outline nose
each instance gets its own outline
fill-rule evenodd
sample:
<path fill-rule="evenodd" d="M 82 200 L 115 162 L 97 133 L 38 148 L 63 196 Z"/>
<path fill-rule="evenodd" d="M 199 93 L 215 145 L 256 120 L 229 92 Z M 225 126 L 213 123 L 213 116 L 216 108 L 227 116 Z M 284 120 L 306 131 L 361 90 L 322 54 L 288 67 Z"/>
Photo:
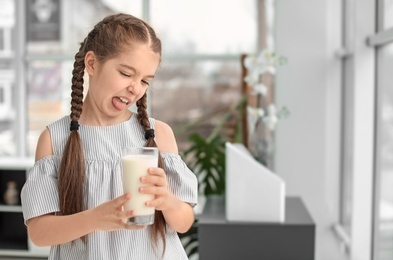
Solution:
<path fill-rule="evenodd" d="M 136 83 L 138 82 L 132 81 L 128 87 L 127 88 L 128 91 L 132 94 L 136 96 L 138 96 L 141 92 L 143 87 L 141 86 L 143 85 Z"/>

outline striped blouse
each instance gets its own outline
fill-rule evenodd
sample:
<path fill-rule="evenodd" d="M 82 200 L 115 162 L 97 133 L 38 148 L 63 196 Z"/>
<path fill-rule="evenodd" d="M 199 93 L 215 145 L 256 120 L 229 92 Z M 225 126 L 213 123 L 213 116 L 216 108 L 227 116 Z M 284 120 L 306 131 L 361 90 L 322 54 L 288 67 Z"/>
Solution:
<path fill-rule="evenodd" d="M 113 199 L 123 194 L 120 157 L 122 148 L 132 146 L 144 146 L 145 142 L 143 130 L 134 115 L 129 120 L 116 125 L 108 126 L 92 126 L 80 125 L 79 132 L 83 143 L 86 171 L 85 193 L 87 208 L 91 208 Z M 86 241 L 78 239 L 68 243 L 52 246 L 50 252 L 49 259 L 68 259 L 72 260 L 95 259 L 111 260 L 134 259 L 144 259 L 148 260 L 159 259 L 179 260 L 188 258 L 176 232 L 167 225 L 166 234 L 166 244 L 165 255 L 162 256 L 162 241 L 158 241 L 158 248 L 154 247 L 150 238 L 149 227 L 141 230 L 96 231 L 87 235 Z M 23 213 L 25 223 L 31 218 L 50 213 L 59 213 L 59 195 L 57 181 L 57 176 L 61 158 L 69 132 L 70 118 L 66 116 L 48 126 L 52 141 L 53 155 L 45 157 L 37 161 L 29 173 L 21 194 Z M 177 198 L 194 206 L 197 202 L 197 180 L 195 174 L 191 172 L 178 154 L 161 153 L 166 169 L 167 179 L 170 189 Z M 154 119 L 150 118 L 152 128 L 154 128 Z"/>

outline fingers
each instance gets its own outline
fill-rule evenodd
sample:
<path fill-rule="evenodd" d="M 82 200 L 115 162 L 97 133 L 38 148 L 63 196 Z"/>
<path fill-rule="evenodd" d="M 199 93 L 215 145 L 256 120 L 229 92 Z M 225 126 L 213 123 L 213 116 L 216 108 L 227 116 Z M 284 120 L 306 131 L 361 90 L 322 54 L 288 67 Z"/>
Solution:
<path fill-rule="evenodd" d="M 148 175 L 144 176 L 140 179 L 142 183 L 148 185 L 143 185 L 139 187 L 139 191 L 144 194 L 152 194 L 156 196 L 153 200 L 145 202 L 145 205 L 149 207 L 153 207 L 158 210 L 162 210 L 167 208 L 167 201 L 170 196 L 170 192 L 169 192 L 167 180 L 165 172 L 162 168 L 157 168 L 153 167 L 148 169 Z"/>
<path fill-rule="evenodd" d="M 167 186 L 166 174 L 165 173 L 163 169 L 159 168 L 149 168 L 148 172 L 149 174 L 149 175 L 141 177 L 141 182 L 144 183 L 151 184 L 156 186 L 160 186 L 162 187 Z"/>
<path fill-rule="evenodd" d="M 157 209 L 159 209 L 158 207 L 164 203 L 164 199 L 163 197 L 159 197 L 151 201 L 148 201 L 144 204 L 149 207 L 153 207 Z"/>
<path fill-rule="evenodd" d="M 166 194 L 167 193 L 167 189 L 162 187 L 154 186 L 149 186 L 147 187 L 140 187 L 139 190 L 141 193 L 146 194 L 153 194 L 157 196 L 161 196 Z"/>
<path fill-rule="evenodd" d="M 132 196 L 128 193 L 120 196 L 110 201 L 108 201 L 96 207 L 91 209 L 98 218 L 95 218 L 97 224 L 95 228 L 97 230 L 114 231 L 112 230 L 126 229 L 137 230 L 147 228 L 144 226 L 129 225 L 126 220 L 136 215 L 134 210 L 123 210 L 124 205 Z"/>
<path fill-rule="evenodd" d="M 116 208 L 119 208 L 123 206 L 131 197 L 130 193 L 127 193 L 120 196 L 115 199 L 114 200 L 114 204 Z"/>
<path fill-rule="evenodd" d="M 148 183 L 152 184 L 150 185 L 139 187 L 139 192 L 145 194 L 151 194 L 155 195 L 155 197 L 165 196 L 168 192 L 167 184 L 165 180 L 164 181 L 160 180 L 157 180 L 158 177 L 146 177 L 146 178 L 143 182 L 147 184 Z"/>
<path fill-rule="evenodd" d="M 154 176 L 159 176 L 165 178 L 166 178 L 166 176 L 165 172 L 162 168 L 152 167 L 148 169 L 148 174 Z"/>

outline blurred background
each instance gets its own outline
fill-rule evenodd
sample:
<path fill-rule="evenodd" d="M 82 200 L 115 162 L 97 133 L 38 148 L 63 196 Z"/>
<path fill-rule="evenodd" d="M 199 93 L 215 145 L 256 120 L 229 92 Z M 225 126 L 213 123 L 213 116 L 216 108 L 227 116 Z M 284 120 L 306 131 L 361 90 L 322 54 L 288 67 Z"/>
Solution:
<path fill-rule="evenodd" d="M 151 116 L 166 122 L 174 128 L 180 152 L 184 152 L 191 146 L 189 136 L 195 132 L 206 138 L 213 132 L 233 106 L 239 103 L 244 94 L 251 95 L 250 86 L 245 86 L 247 71 L 252 70 L 244 61 L 243 57 L 258 58 L 280 57 L 284 62 L 263 65 L 268 68 L 258 78 L 261 84 L 254 88 L 258 99 L 265 98 L 263 102 L 249 100 L 248 123 L 240 127 L 249 134 L 248 141 L 262 151 L 262 155 L 254 150 L 254 155 L 286 182 L 287 195 L 300 196 L 316 224 L 315 260 L 386 260 L 393 258 L 393 72 L 393 0 L 356 1 L 352 0 L 198 0 L 115 0 L 0 0 L 0 158 L 6 160 L 34 157 L 36 143 L 39 135 L 46 125 L 69 113 L 71 77 L 73 57 L 82 41 L 94 24 L 109 14 L 117 12 L 130 13 L 149 22 L 163 41 L 162 61 L 149 93 L 149 110 Z M 251 124 L 254 120 L 266 123 L 264 129 Z M 5 249 L 0 230 L 0 257 Z M 234 124 L 239 125 L 239 117 L 234 117 Z M 4 223 L 0 206 L 0 222 Z"/>

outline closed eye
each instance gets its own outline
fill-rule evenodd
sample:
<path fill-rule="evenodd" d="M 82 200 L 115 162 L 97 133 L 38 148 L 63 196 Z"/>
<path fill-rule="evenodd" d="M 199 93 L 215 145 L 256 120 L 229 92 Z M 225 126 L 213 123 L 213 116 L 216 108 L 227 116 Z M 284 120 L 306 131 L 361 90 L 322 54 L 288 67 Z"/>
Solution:
<path fill-rule="evenodd" d="M 123 72 L 121 71 L 119 71 L 121 75 L 125 76 L 126 77 L 131 77 L 131 75 Z"/>
<path fill-rule="evenodd" d="M 142 80 L 142 83 L 146 85 L 146 86 L 150 86 L 150 83 L 144 80 Z"/>

